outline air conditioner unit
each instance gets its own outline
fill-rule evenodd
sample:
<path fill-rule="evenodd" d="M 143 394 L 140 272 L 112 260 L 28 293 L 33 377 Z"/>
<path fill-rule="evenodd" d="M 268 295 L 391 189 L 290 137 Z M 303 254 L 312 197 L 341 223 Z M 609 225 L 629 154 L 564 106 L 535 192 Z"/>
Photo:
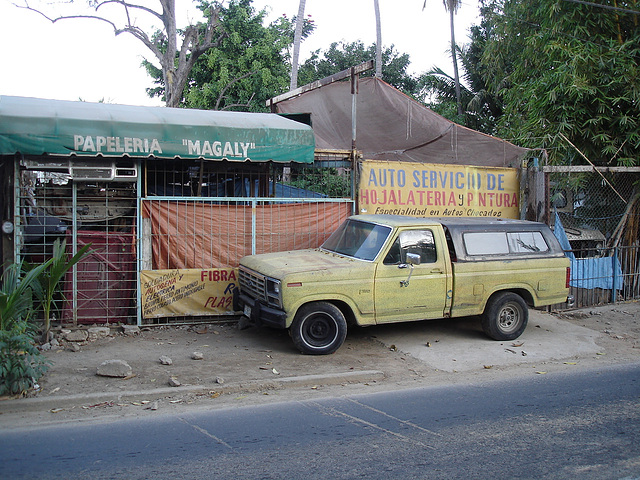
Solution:
<path fill-rule="evenodd" d="M 113 161 L 109 162 L 80 160 L 69 160 L 69 174 L 73 180 L 84 181 L 136 181 L 138 176 L 138 171 L 137 164 L 133 161 Z"/>
<path fill-rule="evenodd" d="M 121 159 L 115 160 L 87 160 L 79 159 L 38 161 L 29 159 L 22 159 L 22 165 L 29 170 L 38 170 L 48 172 L 56 172 L 68 175 L 74 180 L 83 181 L 119 181 L 121 182 L 136 181 L 138 177 L 138 163 L 134 160 Z"/>

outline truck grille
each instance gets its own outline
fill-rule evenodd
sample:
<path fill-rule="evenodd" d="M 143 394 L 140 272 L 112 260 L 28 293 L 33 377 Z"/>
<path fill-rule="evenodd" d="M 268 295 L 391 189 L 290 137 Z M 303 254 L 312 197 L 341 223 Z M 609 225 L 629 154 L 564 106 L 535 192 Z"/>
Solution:
<path fill-rule="evenodd" d="M 242 292 L 253 298 L 265 301 L 267 300 L 266 289 L 266 280 L 264 276 L 258 273 L 241 266 L 239 272 L 239 281 Z"/>

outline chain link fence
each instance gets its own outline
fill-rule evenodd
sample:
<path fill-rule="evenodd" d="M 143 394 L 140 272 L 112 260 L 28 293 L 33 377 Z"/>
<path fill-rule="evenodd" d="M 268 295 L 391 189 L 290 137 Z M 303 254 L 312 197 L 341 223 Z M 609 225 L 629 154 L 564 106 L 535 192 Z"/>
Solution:
<path fill-rule="evenodd" d="M 640 266 L 638 257 L 640 220 L 639 186 L 640 172 L 583 172 L 561 172 L 548 173 L 550 220 L 557 233 L 560 222 L 570 246 L 567 254 L 572 260 L 571 290 L 576 299 L 576 307 L 588 306 L 640 298 Z"/>

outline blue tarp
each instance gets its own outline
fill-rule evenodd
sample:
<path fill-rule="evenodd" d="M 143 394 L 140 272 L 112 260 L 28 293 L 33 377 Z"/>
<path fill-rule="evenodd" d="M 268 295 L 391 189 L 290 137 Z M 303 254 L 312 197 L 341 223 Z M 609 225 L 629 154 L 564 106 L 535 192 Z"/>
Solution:
<path fill-rule="evenodd" d="M 578 288 L 589 289 L 593 289 L 597 288 L 610 290 L 614 289 L 619 290 L 623 288 L 623 275 L 620 263 L 616 256 L 609 257 L 587 258 L 576 258 L 573 252 L 565 232 L 558 214 L 556 211 L 555 220 L 554 233 L 571 262 L 571 271 L 570 286 Z"/>

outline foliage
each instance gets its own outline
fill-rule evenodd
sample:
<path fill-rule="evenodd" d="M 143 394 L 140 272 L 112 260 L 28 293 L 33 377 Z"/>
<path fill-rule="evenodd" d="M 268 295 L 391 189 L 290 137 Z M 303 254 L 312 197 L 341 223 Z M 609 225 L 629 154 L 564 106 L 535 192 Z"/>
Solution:
<path fill-rule="evenodd" d="M 50 326 L 50 313 L 56 296 L 59 292 L 59 283 L 66 272 L 86 255 L 89 245 L 83 246 L 76 255 L 68 259 L 65 250 L 65 242 L 54 241 L 53 256 L 43 264 L 32 266 L 22 263 L 9 265 L 3 274 L 0 290 L 0 395 L 23 393 L 34 385 L 47 369 L 48 362 L 35 346 L 34 339 L 37 333 L 31 320 L 38 309 L 42 308 L 44 315 L 44 329 L 43 338 L 47 339 Z"/>
<path fill-rule="evenodd" d="M 191 72 L 184 93 L 181 105 L 191 108 L 222 110 L 266 111 L 266 100 L 288 89 L 289 82 L 289 51 L 293 42 L 295 20 L 282 16 L 266 27 L 262 25 L 267 12 L 263 10 L 256 12 L 252 5 L 252 0 L 231 0 L 227 6 L 220 6 L 218 13 L 219 28 L 224 34 L 217 46 L 211 48 L 199 58 Z M 156 88 L 149 90 L 150 95 L 159 96 L 164 95 L 164 80 L 159 69 L 148 63 L 144 63 L 148 72 L 155 80 Z M 301 38 L 305 38 L 313 32 L 315 26 L 312 20 L 305 19 Z"/>
<path fill-rule="evenodd" d="M 332 198 L 342 198 L 351 196 L 351 182 L 349 176 L 342 175 L 334 168 L 322 169 L 304 168 L 295 173 L 292 173 L 293 179 L 285 184 L 322 194 Z"/>
<path fill-rule="evenodd" d="M 458 115 L 456 102 L 455 79 L 436 66 L 419 77 L 419 83 L 423 100 L 431 109 L 450 120 L 476 130 L 492 135 L 496 134 L 497 122 L 502 114 L 502 106 L 499 97 L 493 94 L 486 83 L 482 58 L 489 32 L 487 21 L 483 19 L 480 25 L 472 26 L 470 34 L 470 43 L 466 46 L 458 49 L 458 55 L 462 68 L 464 82 L 461 86 L 461 99 L 463 110 L 463 115 Z M 432 98 L 432 102 L 427 101 Z"/>
<path fill-rule="evenodd" d="M 201 0 L 198 6 L 205 16 L 205 22 L 190 24 L 181 30 L 176 27 L 176 0 L 155 0 L 141 4 L 131 3 L 124 0 L 89 0 L 85 3 L 93 12 L 86 13 L 80 2 L 67 1 L 50 3 L 23 0 L 18 6 L 35 12 L 53 23 L 63 20 L 82 19 L 101 22 L 111 27 L 115 36 L 125 33 L 130 34 L 139 41 L 150 51 L 161 68 L 154 66 L 147 59 L 143 63 L 149 70 L 160 75 L 164 87 L 162 96 L 167 107 L 177 107 L 181 101 L 186 82 L 191 71 L 198 58 L 211 47 L 216 46 L 224 35 L 219 29 L 218 12 L 221 7 L 220 2 Z M 162 23 L 162 28 L 149 33 L 139 26 L 140 18 Z M 31 4 L 43 3 L 42 9 L 35 7 Z"/>
<path fill-rule="evenodd" d="M 66 247 L 66 242 L 56 239 L 53 245 L 53 254 L 51 259 L 44 265 L 46 266 L 37 277 L 40 287 L 33 291 L 36 293 L 44 314 L 44 326 L 43 339 L 47 339 L 50 328 L 51 310 L 55 305 L 55 296 L 60 293 L 59 284 L 66 273 L 87 254 L 91 245 L 85 245 L 79 249 L 75 255 L 67 260 Z"/>
<path fill-rule="evenodd" d="M 29 321 L 35 310 L 33 290 L 41 294 L 40 284 L 38 278 L 50 264 L 51 260 L 28 271 L 23 270 L 23 264 L 13 264 L 6 268 L 2 278 L 2 284 L 0 290 L 0 395 L 21 393 L 29 389 L 46 370 L 46 362 L 34 345 L 33 338 L 35 334 Z"/>
<path fill-rule="evenodd" d="M 35 288 L 39 295 L 41 292 L 38 276 L 48 267 L 50 261 L 26 272 L 24 271 L 23 264 L 12 264 L 5 269 L 2 279 L 2 284 L 0 288 L 0 331 L 11 331 L 19 325 L 23 325 L 20 322 L 29 320 L 34 312 L 34 304 L 33 291 Z"/>
<path fill-rule="evenodd" d="M 462 2 L 461 0 L 443 0 L 445 10 L 449 12 L 450 18 L 451 54 L 454 73 L 454 85 L 456 100 L 457 113 L 459 116 L 463 115 L 461 95 L 461 83 L 459 77 L 457 55 L 457 50 L 458 50 L 455 38 L 454 18 L 456 13 Z"/>
<path fill-rule="evenodd" d="M 334 42 L 325 52 L 316 49 L 300 68 L 299 75 L 299 84 L 307 84 L 331 75 L 374 58 L 376 53 L 376 44 L 366 47 L 360 40 L 352 43 Z M 411 96 L 416 96 L 419 92 L 418 80 L 406 72 L 410 64 L 409 54 L 399 54 L 392 45 L 383 49 L 382 54 L 382 79 L 396 88 Z M 374 70 L 361 74 L 361 76 L 374 76 Z"/>
<path fill-rule="evenodd" d="M 34 345 L 33 336 L 27 332 L 27 322 L 20 321 L 14 323 L 14 328 L 7 330 L 0 330 L 0 395 L 8 395 L 23 394 L 35 385 L 37 381 L 46 371 L 50 363 Z"/>
<path fill-rule="evenodd" d="M 424 103 L 429 109 L 451 121 L 467 127 L 467 120 L 466 115 L 458 116 L 455 95 L 453 88 L 452 77 L 438 69 L 434 69 L 422 75 L 421 81 L 421 85 L 424 85 L 424 91 L 433 91 L 435 98 L 431 101 L 426 97 Z M 461 93 L 463 98 L 467 97 L 468 90 L 463 86 Z M 453 98 L 449 98 L 449 92 L 453 93 Z M 439 78 L 441 74 L 442 78 Z"/>
<path fill-rule="evenodd" d="M 486 0 L 483 16 L 492 27 L 483 56 L 484 73 L 487 82 L 502 98 L 504 113 L 499 123 L 499 133 L 523 146 L 547 149 L 552 163 L 569 163 L 577 159 L 583 164 L 577 149 L 595 164 L 637 165 L 640 139 L 640 39 L 639 16 L 627 12 L 602 8 L 592 2 L 588 4 L 553 0 Z M 638 9 L 635 2 L 613 2 L 606 0 L 603 5 Z M 566 139 L 570 140 L 577 148 L 570 147 Z"/>

